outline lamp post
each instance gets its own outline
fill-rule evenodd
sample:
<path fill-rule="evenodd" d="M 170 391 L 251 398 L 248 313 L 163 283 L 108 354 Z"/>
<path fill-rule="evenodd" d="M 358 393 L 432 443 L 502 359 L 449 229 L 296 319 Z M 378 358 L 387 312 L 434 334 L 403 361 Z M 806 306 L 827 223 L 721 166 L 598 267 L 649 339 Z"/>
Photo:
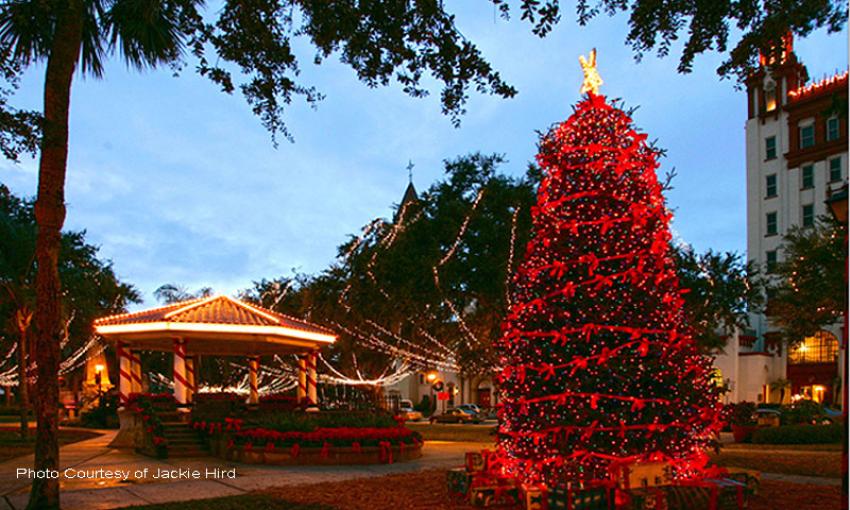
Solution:
<path fill-rule="evenodd" d="M 102 383 L 102 374 L 104 369 L 104 365 L 100 364 L 95 364 L 95 382 L 97 386 L 98 404 L 99 406 L 102 405 L 102 398 L 103 394 Z"/>
<path fill-rule="evenodd" d="M 436 371 L 432 371 L 426 374 L 426 381 L 429 383 L 430 391 L 429 407 L 431 411 L 431 417 L 436 410 L 436 404 L 434 392 L 434 385 L 436 382 L 438 377 L 438 373 Z"/>
<path fill-rule="evenodd" d="M 843 313 L 844 317 L 842 333 L 843 353 L 843 370 L 841 386 L 842 396 L 842 409 L 844 428 L 842 444 L 842 510 L 848 510 L 848 497 L 850 493 L 848 489 L 848 434 L 850 434 L 850 423 L 848 423 L 848 359 L 848 346 L 848 313 L 845 305 Z M 848 223 L 848 185 L 844 184 L 842 188 L 835 191 L 829 190 L 827 198 L 825 202 L 828 206 L 831 213 L 838 222 L 846 227 Z M 850 271 L 847 256 L 845 256 L 845 284 L 847 284 Z M 845 248 L 848 241 L 845 235 Z"/>

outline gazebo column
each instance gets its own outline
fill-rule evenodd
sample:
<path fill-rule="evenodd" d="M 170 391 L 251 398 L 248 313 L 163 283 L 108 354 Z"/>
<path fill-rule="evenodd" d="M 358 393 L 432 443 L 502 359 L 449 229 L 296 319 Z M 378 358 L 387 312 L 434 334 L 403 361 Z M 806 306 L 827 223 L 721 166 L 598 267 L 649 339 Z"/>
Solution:
<path fill-rule="evenodd" d="M 305 355 L 300 355 L 298 358 L 298 385 L 296 391 L 297 403 L 302 403 L 306 399 L 307 393 L 307 361 Z"/>
<path fill-rule="evenodd" d="M 129 351 L 129 355 L 131 363 L 131 374 L 132 382 L 131 387 L 133 393 L 142 393 L 143 391 L 142 385 L 140 353 L 139 349 L 134 351 Z"/>
<path fill-rule="evenodd" d="M 127 349 L 127 345 L 119 340 L 116 344 L 116 352 L 118 357 L 119 373 L 119 402 L 121 407 L 125 407 L 128 401 L 129 394 L 132 392 L 132 373 L 130 353 Z"/>
<path fill-rule="evenodd" d="M 185 358 L 187 378 L 188 383 L 187 388 L 187 402 L 194 402 L 194 396 L 197 390 L 197 386 L 195 357 L 190 356 Z"/>
<path fill-rule="evenodd" d="M 317 354 L 315 351 L 306 355 L 307 372 L 306 376 L 308 405 L 318 405 L 317 392 Z"/>
<path fill-rule="evenodd" d="M 190 383 L 187 377 L 186 362 L 186 345 L 184 340 L 179 338 L 174 340 L 173 373 L 174 397 L 179 405 L 185 405 L 188 401 L 188 395 Z"/>
<path fill-rule="evenodd" d="M 258 404 L 259 402 L 258 380 L 259 364 L 259 356 L 252 356 L 249 360 L 249 395 L 248 404 Z"/>

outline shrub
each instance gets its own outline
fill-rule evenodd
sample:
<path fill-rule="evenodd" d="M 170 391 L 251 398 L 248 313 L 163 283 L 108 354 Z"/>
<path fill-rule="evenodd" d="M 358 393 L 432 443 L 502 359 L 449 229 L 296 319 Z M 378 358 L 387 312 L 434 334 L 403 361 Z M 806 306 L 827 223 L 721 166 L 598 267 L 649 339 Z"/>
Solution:
<path fill-rule="evenodd" d="M 8 406 L 2 405 L 4 406 L 0 406 L 0 416 L 20 416 L 20 408 L 17 406 Z"/>
<path fill-rule="evenodd" d="M 243 414 L 245 408 L 244 397 L 235 393 L 224 392 L 222 393 L 199 393 L 195 395 L 195 403 L 192 410 L 192 419 L 196 421 L 216 422 L 220 422 L 227 418 Z"/>
<path fill-rule="evenodd" d="M 383 412 L 329 412 L 316 413 L 290 412 L 259 413 L 255 415 L 246 415 L 245 428 L 261 428 L 279 431 L 295 431 L 308 432 L 320 428 L 385 428 L 398 426 L 391 414 Z"/>
<path fill-rule="evenodd" d="M 230 402 L 242 402 L 245 400 L 245 396 L 234 392 L 199 392 L 194 394 L 193 399 L 196 404 L 201 403 L 225 401 Z"/>
<path fill-rule="evenodd" d="M 823 406 L 815 401 L 809 400 L 801 400 L 782 408 L 781 420 L 783 425 L 812 424 L 816 424 L 827 417 Z"/>
<path fill-rule="evenodd" d="M 756 405 L 751 402 L 741 402 L 731 405 L 730 423 L 733 425 L 748 426 L 756 425 L 756 421 L 753 416 L 756 410 Z"/>
<path fill-rule="evenodd" d="M 356 443 L 363 447 L 372 446 L 378 446 L 383 442 L 395 445 L 402 443 L 409 444 L 422 443 L 422 435 L 405 427 L 380 428 L 358 427 L 339 427 L 335 428 L 319 428 L 310 432 L 292 431 L 283 432 L 260 428 L 239 431 L 234 434 L 234 443 L 240 445 L 249 443 L 253 446 L 264 447 L 270 442 L 276 447 L 291 447 L 294 443 L 304 447 L 320 447 L 326 444 L 333 446 L 351 446 Z"/>
<path fill-rule="evenodd" d="M 843 424 L 831 424 L 829 425 L 789 425 L 785 426 L 760 428 L 754 434 L 752 438 L 752 443 L 765 444 L 811 444 L 834 443 L 841 442 L 844 432 Z"/>
<path fill-rule="evenodd" d="M 414 408 L 419 411 L 426 416 L 430 415 L 431 411 L 431 401 L 429 395 L 423 395 L 419 403 Z"/>
<path fill-rule="evenodd" d="M 295 396 L 289 394 L 277 393 L 260 396 L 259 403 L 260 408 L 266 410 L 276 410 L 291 411 L 301 407 Z"/>
<path fill-rule="evenodd" d="M 118 428 L 118 397 L 114 394 L 104 394 L 100 399 L 98 405 L 84 412 L 80 416 L 80 422 L 83 427 L 100 428 Z"/>

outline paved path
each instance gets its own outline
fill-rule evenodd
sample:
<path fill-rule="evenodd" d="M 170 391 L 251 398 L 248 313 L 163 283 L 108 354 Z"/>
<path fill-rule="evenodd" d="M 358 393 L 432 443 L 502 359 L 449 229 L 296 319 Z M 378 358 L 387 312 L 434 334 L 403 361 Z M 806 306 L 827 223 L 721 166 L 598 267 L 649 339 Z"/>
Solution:
<path fill-rule="evenodd" d="M 61 450 L 61 471 L 70 475 L 82 474 L 88 478 L 60 478 L 62 509 L 67 510 L 99 510 L 126 506 L 242 494 L 255 490 L 278 486 L 335 481 L 428 469 L 453 467 L 462 464 L 464 452 L 488 447 L 483 443 L 428 441 L 423 449 L 423 458 L 403 463 L 375 465 L 337 466 L 257 466 L 234 463 L 211 457 L 190 459 L 153 459 L 125 451 L 111 449 L 107 446 L 116 432 L 108 431 L 104 436 L 64 446 Z M 31 467 L 34 458 L 30 455 L 0 463 L 0 510 L 25 508 L 28 497 L 30 479 L 16 476 L 17 470 Z M 200 479 L 173 479 L 153 478 L 158 473 L 185 474 L 194 470 L 200 471 Z M 224 472 L 235 470 L 235 478 L 216 478 L 213 471 L 217 468 Z M 110 474 L 120 474 L 117 479 Z"/>
<path fill-rule="evenodd" d="M 61 471 L 70 475 L 83 474 L 83 478 L 61 477 L 62 508 L 66 510 L 100 510 L 127 506 L 234 495 L 277 486 L 335 481 L 428 469 L 453 467 L 462 464 L 464 452 L 492 446 L 488 443 L 429 441 L 424 445 L 422 458 L 413 461 L 388 465 L 328 466 L 258 466 L 238 464 L 215 458 L 177 459 L 160 460 L 137 455 L 132 452 L 108 448 L 108 444 L 115 435 L 115 431 L 102 431 L 104 435 L 61 447 Z M 0 510 L 25 508 L 31 479 L 18 476 L 17 469 L 32 468 L 33 456 L 29 455 L 0 463 Z M 802 484 L 839 485 L 840 479 L 763 473 L 762 478 Z M 200 479 L 154 478 L 157 473 L 184 474 L 188 471 L 200 471 Z M 225 473 L 235 469 L 235 478 L 215 477 L 216 467 Z"/>

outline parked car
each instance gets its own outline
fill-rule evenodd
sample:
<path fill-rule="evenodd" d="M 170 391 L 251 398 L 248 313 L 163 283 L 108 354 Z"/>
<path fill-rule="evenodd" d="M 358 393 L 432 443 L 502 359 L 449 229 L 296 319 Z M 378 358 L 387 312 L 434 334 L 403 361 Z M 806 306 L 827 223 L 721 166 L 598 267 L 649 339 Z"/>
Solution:
<path fill-rule="evenodd" d="M 419 411 L 414 409 L 412 405 L 408 402 L 402 401 L 400 405 L 398 414 L 403 417 L 407 421 L 418 421 L 423 419 L 423 414 Z"/>
<path fill-rule="evenodd" d="M 459 404 L 456 408 L 460 409 L 470 414 L 481 415 L 481 409 L 475 404 L 466 403 L 468 404 Z"/>
<path fill-rule="evenodd" d="M 477 415 L 469 413 L 459 408 L 452 408 L 441 414 L 431 416 L 430 423 L 480 423 L 480 420 Z"/>

